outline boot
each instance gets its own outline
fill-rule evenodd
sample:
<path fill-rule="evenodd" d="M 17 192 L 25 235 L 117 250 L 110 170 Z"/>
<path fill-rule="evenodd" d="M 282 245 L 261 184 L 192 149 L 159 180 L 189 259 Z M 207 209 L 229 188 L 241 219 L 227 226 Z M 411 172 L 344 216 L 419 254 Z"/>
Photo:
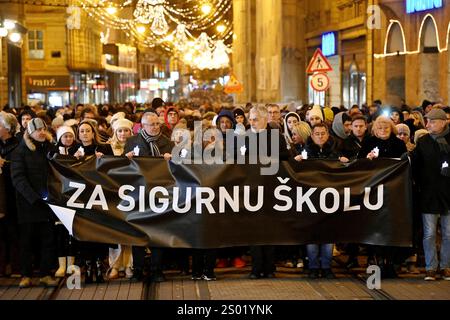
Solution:
<path fill-rule="evenodd" d="M 85 280 L 85 284 L 89 284 L 93 283 L 93 269 L 92 262 L 89 260 L 87 260 L 86 263 Z"/>
<path fill-rule="evenodd" d="M 58 257 L 58 259 L 59 267 L 55 273 L 55 277 L 58 278 L 62 278 L 65 276 L 66 272 L 66 257 Z"/>
<path fill-rule="evenodd" d="M 96 266 L 95 270 L 96 276 L 96 283 L 104 283 L 105 281 L 103 277 L 102 270 L 102 263 L 100 259 L 97 259 L 96 262 Z"/>
<path fill-rule="evenodd" d="M 68 275 L 69 271 L 68 272 L 69 268 L 69 267 L 74 265 L 75 263 L 75 257 L 73 256 L 67 256 L 67 268 L 66 272 Z"/>

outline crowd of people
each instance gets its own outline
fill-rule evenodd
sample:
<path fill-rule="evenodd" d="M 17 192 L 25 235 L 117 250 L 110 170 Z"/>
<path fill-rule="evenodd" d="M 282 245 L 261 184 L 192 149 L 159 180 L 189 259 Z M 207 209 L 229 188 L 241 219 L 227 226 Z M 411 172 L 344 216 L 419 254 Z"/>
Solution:
<path fill-rule="evenodd" d="M 399 271 L 398 266 L 407 260 L 409 272 L 417 272 L 416 263 L 423 250 L 425 260 L 426 280 L 435 280 L 439 276 L 450 281 L 450 177 L 448 167 L 450 160 L 450 108 L 427 101 L 414 108 L 404 105 L 400 108 L 382 106 L 381 100 L 369 106 L 329 107 L 310 105 L 281 107 L 277 104 L 257 105 L 248 104 L 242 107 L 194 106 L 187 103 L 175 106 L 156 97 L 151 104 L 139 105 L 135 104 L 86 106 L 81 104 L 62 108 L 45 108 L 41 105 L 19 109 L 4 108 L 0 113 L 0 165 L 1 171 L 0 196 L 0 274 L 21 276 L 20 288 L 30 287 L 34 270 L 38 268 L 41 283 L 48 286 L 57 286 L 56 278 L 62 278 L 77 265 L 81 266 L 85 283 L 100 282 L 121 277 L 140 280 L 147 276 L 151 281 L 160 282 L 165 280 L 164 270 L 172 260 L 183 274 L 192 274 L 192 280 L 216 280 L 215 268 L 231 265 L 238 268 L 246 266 L 245 253 L 249 252 L 252 257 L 250 279 L 269 278 L 275 277 L 277 260 L 286 261 L 286 266 L 307 267 L 309 278 L 334 278 L 332 259 L 336 244 L 310 244 L 295 246 L 250 246 L 246 248 L 206 249 L 189 249 L 148 248 L 115 244 L 108 245 L 79 241 L 71 237 L 47 205 L 47 179 L 49 172 L 49 156 L 56 154 L 68 155 L 81 159 L 88 156 L 160 157 L 169 162 L 172 158 L 172 148 L 181 141 L 176 129 L 193 130 L 195 121 L 201 121 L 203 130 L 215 128 L 225 135 L 230 129 L 237 135 L 248 130 L 258 138 L 261 133 L 278 129 L 281 134 L 278 152 L 281 160 L 292 159 L 300 163 L 306 159 L 327 159 L 348 163 L 364 157 L 374 161 L 378 158 L 409 158 L 412 166 L 414 189 L 414 246 L 411 250 L 355 244 L 338 245 L 348 255 L 347 268 L 359 266 L 358 256 L 364 249 L 368 256 L 368 264 L 380 265 L 383 277 L 395 277 Z M 222 140 L 211 139 L 203 142 L 202 149 L 212 148 Z M 436 241 L 439 225 L 441 238 L 439 256 Z"/>

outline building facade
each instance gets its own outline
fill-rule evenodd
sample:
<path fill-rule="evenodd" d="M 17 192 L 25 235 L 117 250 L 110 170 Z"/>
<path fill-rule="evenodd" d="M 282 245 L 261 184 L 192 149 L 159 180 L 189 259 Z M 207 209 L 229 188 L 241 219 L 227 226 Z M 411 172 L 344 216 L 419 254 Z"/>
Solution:
<path fill-rule="evenodd" d="M 0 106 L 7 104 L 14 106 L 39 102 L 54 106 L 79 103 L 114 103 L 135 100 L 138 85 L 137 62 L 138 52 L 135 45 L 118 31 L 112 30 L 109 40 L 101 38 L 108 29 L 78 7 L 67 7 L 67 1 L 56 0 L 47 5 L 15 4 L 6 16 L 18 26 L 23 26 L 22 39 L 19 43 L 13 43 L 5 37 L 1 38 L 1 49 L 0 80 Z M 10 4 L 1 4 L 0 8 L 2 11 Z M 111 46 L 107 44 L 115 42 Z"/>
<path fill-rule="evenodd" d="M 378 99 L 387 105 L 401 106 L 404 102 L 411 106 L 420 105 L 423 99 L 448 104 L 450 85 L 449 39 L 450 35 L 450 4 L 442 0 L 317 0 L 281 1 L 234 0 L 235 40 L 233 46 L 233 67 L 238 79 L 244 83 L 245 92 L 237 97 L 238 103 L 275 101 L 286 103 L 292 101 L 334 106 L 344 105 L 348 108 L 354 104 L 369 104 Z M 315 92 L 310 85 L 310 75 L 306 74 L 306 67 L 318 47 L 325 52 L 334 71 L 327 73 L 331 81 L 330 89 L 324 93 Z"/>

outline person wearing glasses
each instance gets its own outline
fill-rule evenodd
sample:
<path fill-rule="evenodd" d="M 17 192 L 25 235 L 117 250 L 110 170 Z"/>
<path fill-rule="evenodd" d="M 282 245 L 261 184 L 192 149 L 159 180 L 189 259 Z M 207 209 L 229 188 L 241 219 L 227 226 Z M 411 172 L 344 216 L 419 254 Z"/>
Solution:
<path fill-rule="evenodd" d="M 160 122 L 157 114 L 152 112 L 146 112 L 142 117 L 141 122 L 143 130 L 137 135 L 129 138 L 125 144 L 124 153 L 130 160 L 135 157 L 142 156 L 147 156 L 160 158 L 161 157 L 167 161 L 171 160 L 171 153 L 174 146 L 173 142 L 169 138 L 162 134 Z M 151 259 L 150 266 L 151 276 L 150 280 L 154 282 L 162 282 L 166 280 L 162 271 L 162 264 L 163 250 L 160 248 L 151 248 Z M 143 273 L 145 252 L 145 248 L 141 247 L 132 247 L 133 254 L 134 278 L 138 280 L 142 279 Z"/>

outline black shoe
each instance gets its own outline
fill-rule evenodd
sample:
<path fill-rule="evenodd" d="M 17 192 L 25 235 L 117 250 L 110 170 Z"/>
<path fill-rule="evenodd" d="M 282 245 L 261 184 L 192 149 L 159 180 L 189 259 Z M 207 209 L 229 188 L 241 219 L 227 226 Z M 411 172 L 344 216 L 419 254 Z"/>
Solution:
<path fill-rule="evenodd" d="M 138 282 L 143 281 L 144 277 L 142 269 L 136 268 L 137 269 L 133 269 L 133 275 L 131 279 L 131 281 L 135 281 Z"/>
<path fill-rule="evenodd" d="M 272 279 L 276 277 L 274 273 L 266 273 L 268 274 L 264 274 L 264 278 Z"/>
<path fill-rule="evenodd" d="M 385 265 L 380 268 L 381 270 L 381 277 L 385 279 L 393 279 L 398 278 L 398 275 L 393 264 L 389 264 Z"/>
<path fill-rule="evenodd" d="M 94 272 L 91 261 L 86 261 L 85 272 L 85 284 L 92 284 L 93 282 L 93 270 Z"/>
<path fill-rule="evenodd" d="M 191 279 L 195 281 L 202 280 L 203 278 L 202 279 L 202 274 L 198 273 L 193 273 Z"/>
<path fill-rule="evenodd" d="M 261 277 L 260 275 L 252 272 L 248 277 L 249 279 L 253 280 L 260 279 Z"/>
<path fill-rule="evenodd" d="M 322 272 L 322 278 L 331 279 L 335 279 L 336 277 L 332 270 L 330 269 L 323 269 Z"/>
<path fill-rule="evenodd" d="M 318 279 L 319 277 L 319 270 L 317 269 L 310 269 L 308 276 L 308 278 L 313 279 Z"/>
<path fill-rule="evenodd" d="M 216 281 L 217 279 L 216 275 L 213 273 L 205 273 L 202 277 L 204 280 L 209 281 Z"/>
<path fill-rule="evenodd" d="M 162 271 L 157 271 L 153 273 L 150 278 L 150 281 L 153 282 L 159 283 L 160 282 L 165 282 L 166 280 L 164 275 Z"/>

